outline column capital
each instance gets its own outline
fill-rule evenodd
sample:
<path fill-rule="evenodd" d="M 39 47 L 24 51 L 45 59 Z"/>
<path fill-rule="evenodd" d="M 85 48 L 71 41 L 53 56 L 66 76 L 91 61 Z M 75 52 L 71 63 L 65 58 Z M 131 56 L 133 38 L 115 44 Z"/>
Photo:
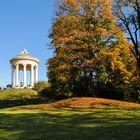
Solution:
<path fill-rule="evenodd" d="M 26 69 L 27 65 L 28 64 L 23 64 L 23 69 Z"/>
<path fill-rule="evenodd" d="M 34 69 L 34 65 L 33 64 L 30 65 L 32 69 L 33 67 Z"/>
<path fill-rule="evenodd" d="M 27 68 L 27 64 L 23 64 L 23 69 L 26 69 Z"/>

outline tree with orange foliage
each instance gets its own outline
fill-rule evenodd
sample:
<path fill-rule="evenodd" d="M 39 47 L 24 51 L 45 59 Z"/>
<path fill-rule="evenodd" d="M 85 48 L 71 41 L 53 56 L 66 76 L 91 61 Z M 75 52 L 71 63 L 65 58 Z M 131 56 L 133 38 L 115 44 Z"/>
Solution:
<path fill-rule="evenodd" d="M 130 84 L 131 81 L 135 76 L 136 69 L 135 64 L 136 63 L 134 58 L 130 51 L 131 45 L 127 43 L 127 42 L 121 29 L 116 25 L 116 19 L 113 15 L 111 10 L 112 6 L 112 0 L 62 0 L 57 12 L 56 15 L 56 19 L 52 27 L 52 32 L 49 37 L 52 38 L 52 47 L 55 51 L 55 56 L 48 61 L 48 74 L 49 80 L 54 88 L 56 89 L 58 94 L 79 96 L 97 96 L 97 91 L 98 85 L 111 85 L 111 87 L 116 88 L 120 84 Z"/>

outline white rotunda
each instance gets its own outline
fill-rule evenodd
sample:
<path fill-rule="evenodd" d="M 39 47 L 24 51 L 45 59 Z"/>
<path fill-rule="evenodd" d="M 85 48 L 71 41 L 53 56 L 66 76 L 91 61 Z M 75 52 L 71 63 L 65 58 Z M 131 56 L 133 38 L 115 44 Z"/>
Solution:
<path fill-rule="evenodd" d="M 25 48 L 24 51 L 23 51 L 18 55 L 14 57 L 10 60 L 12 72 L 11 75 L 12 76 L 11 79 L 12 79 L 11 82 L 13 88 L 33 88 L 35 83 L 39 82 L 38 81 L 38 70 L 39 60 L 37 58 L 33 57 L 30 55 L 29 54 L 26 50 Z M 27 86 L 27 71 L 30 71 L 30 82 Z M 23 71 L 23 82 L 20 82 L 19 79 L 20 75 L 20 71 Z"/>

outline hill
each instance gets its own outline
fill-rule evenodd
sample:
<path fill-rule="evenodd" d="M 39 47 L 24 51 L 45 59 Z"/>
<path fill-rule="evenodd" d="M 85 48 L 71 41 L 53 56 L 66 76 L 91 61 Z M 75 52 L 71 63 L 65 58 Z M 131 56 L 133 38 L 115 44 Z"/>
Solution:
<path fill-rule="evenodd" d="M 138 104 L 131 103 L 112 100 L 101 99 L 95 98 L 71 98 L 69 99 L 63 100 L 52 103 L 33 105 L 29 105 L 0 109 L 0 140 L 31 140 L 33 139 L 40 140 L 83 140 L 139 140 L 140 136 L 139 130 L 140 126 L 140 105 Z"/>
<path fill-rule="evenodd" d="M 21 105 L 34 104 L 45 102 L 48 100 L 46 99 L 45 99 L 39 95 L 39 93 L 34 90 L 30 89 L 10 89 L 6 90 L 1 90 L 0 93 L 0 108 L 10 107 L 17 106 Z"/>
<path fill-rule="evenodd" d="M 35 107 L 46 108 L 54 107 L 57 108 L 91 108 L 98 105 L 112 106 L 127 107 L 140 107 L 140 105 L 139 104 L 127 102 L 114 100 L 106 99 L 98 98 L 94 98 L 84 97 L 78 98 L 74 97 L 76 98 L 71 98 L 63 100 L 58 101 L 53 103 L 45 104 L 38 105 Z"/>
<path fill-rule="evenodd" d="M 39 95 L 38 94 L 35 90 L 29 89 L 9 89 L 5 90 L 1 90 L 0 93 L 0 100 L 11 100 L 24 99 L 28 99 L 35 98 Z"/>

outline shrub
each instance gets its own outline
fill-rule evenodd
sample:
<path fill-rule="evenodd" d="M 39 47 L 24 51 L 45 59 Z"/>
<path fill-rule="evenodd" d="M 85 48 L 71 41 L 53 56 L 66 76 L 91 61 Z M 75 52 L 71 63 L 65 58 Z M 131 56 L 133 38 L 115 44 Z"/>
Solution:
<path fill-rule="evenodd" d="M 48 82 L 42 81 L 40 81 L 35 84 L 35 88 L 34 88 L 37 92 L 41 92 L 43 90 L 51 86 L 50 85 Z"/>
<path fill-rule="evenodd" d="M 47 98 L 54 99 L 56 98 L 56 96 L 55 92 L 56 94 L 55 90 L 53 90 L 50 83 L 43 81 L 39 81 L 39 82 L 35 84 L 35 89 L 38 93 L 39 92 L 40 95 Z"/>
<path fill-rule="evenodd" d="M 123 100 L 128 101 L 138 101 L 139 99 L 139 91 L 140 87 L 139 89 L 140 85 L 139 81 L 134 82 L 136 83 L 132 82 L 131 85 L 121 85 L 117 86 L 117 88 L 116 89 L 118 93 L 122 93 L 124 98 L 123 99 Z"/>

